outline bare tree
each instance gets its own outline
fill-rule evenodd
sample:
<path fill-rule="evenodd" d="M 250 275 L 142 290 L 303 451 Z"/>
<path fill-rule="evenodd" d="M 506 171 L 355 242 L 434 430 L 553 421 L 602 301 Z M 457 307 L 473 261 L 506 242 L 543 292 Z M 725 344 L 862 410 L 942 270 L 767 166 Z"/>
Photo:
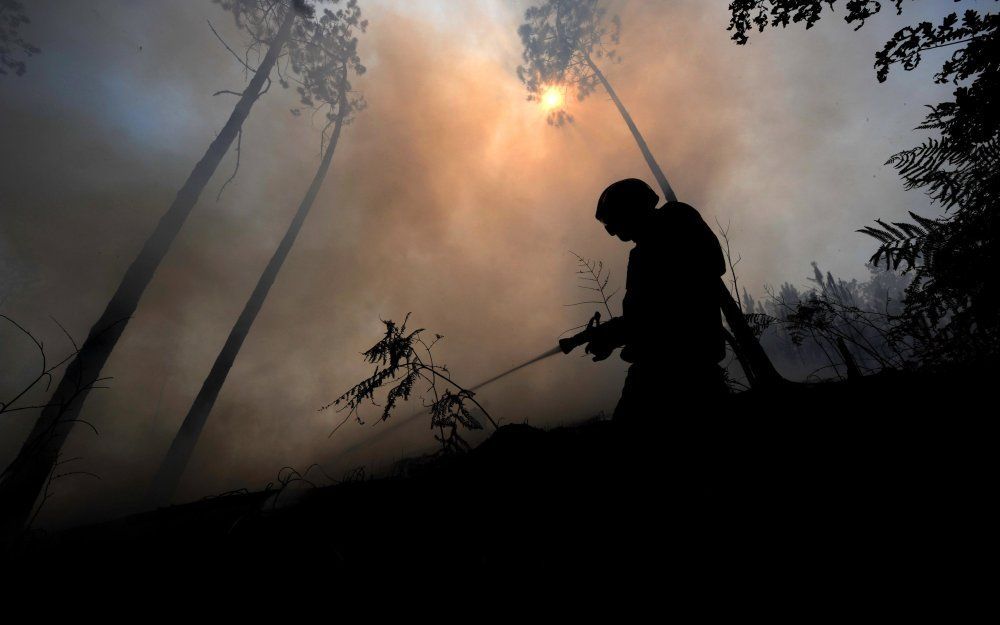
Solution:
<path fill-rule="evenodd" d="M 615 47 L 619 44 L 621 23 L 617 15 L 608 17 L 606 9 L 600 6 L 599 0 L 547 0 L 529 8 L 525 11 L 525 22 L 517 29 L 523 44 L 523 64 L 517 68 L 518 77 L 527 87 L 530 99 L 538 99 L 551 85 L 568 85 L 573 87 L 579 100 L 583 100 L 601 86 L 611 98 L 629 129 L 666 200 L 676 201 L 677 197 L 630 114 L 597 64 L 602 59 L 613 61 L 619 59 Z M 733 345 L 749 378 L 759 384 L 775 383 L 782 379 L 755 337 L 740 308 L 724 283 L 720 281 L 721 308 L 733 333 L 727 337 Z M 552 111 L 548 122 L 558 126 L 573 119 L 563 111 Z"/>
<path fill-rule="evenodd" d="M 18 454 L 0 478 L 0 535 L 15 534 L 24 525 L 58 458 L 61 449 L 79 416 L 91 385 L 99 376 L 159 265 L 222 159 L 239 133 L 254 104 L 270 87 L 270 75 L 292 36 L 304 37 L 305 25 L 301 22 L 313 12 L 304 0 L 214 0 L 225 10 L 230 12 L 253 41 L 249 49 L 267 50 L 257 67 L 251 68 L 248 54 L 242 61 L 248 73 L 252 75 L 226 123 L 192 171 L 139 253 L 127 270 L 114 294 L 67 369 L 48 406 L 44 408 Z"/>
<path fill-rule="evenodd" d="M 348 76 L 349 70 L 359 75 L 366 71 L 358 56 L 355 29 L 364 30 L 367 25 L 355 0 L 349 0 L 344 7 L 335 12 L 327 10 L 312 24 L 307 41 L 291 49 L 291 64 L 301 78 L 287 77 L 300 83 L 298 88 L 303 105 L 325 115 L 326 123 L 321 132 L 321 160 L 311 183 L 282 239 L 260 277 L 256 286 L 231 331 L 173 441 L 150 489 L 149 503 L 153 505 L 169 503 L 196 446 L 198 439 L 231 368 L 274 282 L 298 235 L 328 172 L 343 126 L 351 120 L 352 114 L 364 107 L 364 98 L 352 93 Z"/>

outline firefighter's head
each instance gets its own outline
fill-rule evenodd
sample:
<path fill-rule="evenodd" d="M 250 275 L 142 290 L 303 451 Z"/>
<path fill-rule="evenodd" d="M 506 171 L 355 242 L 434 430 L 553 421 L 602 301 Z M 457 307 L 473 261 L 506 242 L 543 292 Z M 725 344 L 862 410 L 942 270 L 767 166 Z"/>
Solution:
<path fill-rule="evenodd" d="M 601 195 L 597 205 L 596 218 L 602 223 L 609 234 L 617 237 L 623 241 L 635 241 L 639 236 L 648 216 L 654 211 L 659 198 L 649 185 L 639 179 L 631 178 L 618 181 L 607 187 Z"/>

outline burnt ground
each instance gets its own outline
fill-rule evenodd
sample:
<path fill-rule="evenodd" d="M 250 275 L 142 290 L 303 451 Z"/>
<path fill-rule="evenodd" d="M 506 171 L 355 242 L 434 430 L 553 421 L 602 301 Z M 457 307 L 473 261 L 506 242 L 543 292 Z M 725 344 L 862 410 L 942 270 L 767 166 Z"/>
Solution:
<path fill-rule="evenodd" d="M 452 584 L 477 571 L 582 575 L 598 580 L 630 576 L 711 585 L 724 578 L 740 584 L 786 590 L 809 587 L 883 596 L 896 589 L 935 593 L 943 588 L 976 585 L 975 562 L 987 558 L 987 512 L 995 493 L 988 423 L 994 419 L 992 372 L 979 370 L 974 374 L 892 374 L 839 383 L 800 385 L 733 396 L 719 415 L 677 413 L 649 432 L 622 434 L 607 420 L 544 431 L 524 425 L 506 425 L 468 455 L 409 463 L 405 476 L 355 481 L 305 490 L 275 506 L 275 492 L 232 494 L 57 533 L 32 533 L 9 554 L 22 563 L 104 563 L 132 571 L 162 572 L 178 566 L 277 566 L 280 570 L 364 573 L 392 577 L 430 571 L 448 571 Z"/>

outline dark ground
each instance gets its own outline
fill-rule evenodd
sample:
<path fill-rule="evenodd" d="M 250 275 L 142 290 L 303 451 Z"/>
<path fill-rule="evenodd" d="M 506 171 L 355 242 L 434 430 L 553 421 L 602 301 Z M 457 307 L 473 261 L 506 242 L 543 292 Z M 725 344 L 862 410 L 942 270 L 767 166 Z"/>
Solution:
<path fill-rule="evenodd" d="M 50 566 L 96 563 L 152 573 L 204 565 L 282 570 L 369 573 L 391 577 L 429 571 L 450 571 L 449 585 L 463 582 L 461 575 L 478 571 L 583 575 L 596 580 L 633 577 L 698 586 L 729 582 L 795 594 L 798 589 L 824 589 L 835 594 L 884 596 L 901 589 L 918 593 L 986 584 L 975 563 L 988 559 L 988 511 L 996 494 L 989 423 L 994 419 L 992 372 L 979 370 L 976 375 L 885 374 L 853 382 L 791 387 L 733 396 L 725 416 L 676 412 L 667 425 L 638 436 L 622 436 L 605 420 L 545 432 L 525 425 L 508 425 L 466 456 L 411 464 L 405 477 L 356 481 L 280 495 L 282 505 L 274 506 L 274 492 L 229 495 L 57 533 L 32 533 L 17 547 L 10 562 Z"/>

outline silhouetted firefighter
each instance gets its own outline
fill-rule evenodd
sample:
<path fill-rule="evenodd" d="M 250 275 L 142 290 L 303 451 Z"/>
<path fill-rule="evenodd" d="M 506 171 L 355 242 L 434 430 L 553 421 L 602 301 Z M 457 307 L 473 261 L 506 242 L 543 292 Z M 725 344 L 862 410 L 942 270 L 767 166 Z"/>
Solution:
<path fill-rule="evenodd" d="M 637 245 L 630 252 L 622 316 L 591 328 L 587 350 L 597 360 L 604 360 L 618 347 L 623 347 L 621 358 L 631 364 L 621 397 L 614 413 L 614 421 L 621 425 L 654 425 L 666 402 L 675 407 L 710 404 L 727 390 L 719 364 L 725 355 L 720 305 L 719 277 L 725 273 L 725 262 L 718 239 L 694 208 L 681 202 L 668 202 L 656 209 L 659 197 L 644 181 L 627 178 L 613 184 L 604 191 L 598 202 L 596 216 L 610 235 Z"/>

